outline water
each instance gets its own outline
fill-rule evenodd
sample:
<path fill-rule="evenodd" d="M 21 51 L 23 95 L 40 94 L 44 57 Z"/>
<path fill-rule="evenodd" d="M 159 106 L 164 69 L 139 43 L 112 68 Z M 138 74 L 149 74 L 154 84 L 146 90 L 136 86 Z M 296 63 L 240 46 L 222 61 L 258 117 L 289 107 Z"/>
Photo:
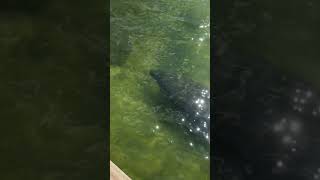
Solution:
<path fill-rule="evenodd" d="M 239 95 L 231 97 L 231 101 L 225 102 L 226 106 L 219 106 L 217 101 L 216 107 L 224 110 L 229 109 L 244 116 L 235 128 L 228 127 L 215 130 L 216 134 L 230 130 L 226 137 L 228 143 L 237 149 L 232 153 L 236 154 L 228 164 L 227 159 L 225 163 L 229 170 L 227 176 L 231 177 L 230 167 L 235 167 L 240 159 L 247 159 L 240 167 L 245 167 L 244 174 L 241 179 L 319 179 L 319 173 L 317 169 L 319 165 L 318 153 L 320 148 L 316 141 L 319 137 L 319 119 L 314 106 L 305 101 L 313 102 L 318 107 L 319 79 L 319 55 L 318 51 L 319 43 L 319 25 L 315 22 L 319 17 L 319 2 L 313 1 L 283 1 L 275 3 L 265 0 L 261 1 L 241 0 L 228 0 L 219 2 L 215 5 L 216 19 L 215 28 L 217 33 L 216 40 L 220 54 L 224 52 L 235 55 L 235 64 L 244 62 L 258 73 L 252 74 L 252 81 L 244 83 L 246 90 L 250 90 L 240 107 L 235 109 Z M 227 151 L 231 149 L 230 146 L 216 146 L 215 153 L 218 149 L 230 157 Z M 279 83 L 287 80 L 307 82 L 307 85 L 295 85 L 287 83 Z M 286 100 L 276 102 L 274 97 L 280 97 Z M 232 176 L 239 176 L 236 167 Z M 264 96 L 272 93 L 276 96 L 264 98 Z M 265 110 L 272 115 L 263 115 Z M 239 158 L 243 153 L 246 158 Z M 297 99 L 302 105 L 297 105 Z M 277 90 L 271 93 L 270 89 Z M 288 130 L 283 135 L 284 129 Z M 268 105 L 262 105 L 261 101 Z M 264 73 L 263 77 L 258 75 Z"/>
<path fill-rule="evenodd" d="M 50 180 L 80 179 L 84 180 L 105 178 L 105 169 L 103 165 L 107 155 L 103 148 L 107 142 L 106 131 L 106 110 L 105 92 L 106 86 L 105 71 L 105 52 L 89 43 L 86 39 L 105 39 L 105 17 L 99 13 L 105 11 L 105 1 L 97 1 L 91 4 L 60 1 L 50 1 L 42 2 L 35 0 L 22 2 L 14 1 L 7 1 L 1 6 L 0 29 L 1 63 L 0 67 L 1 77 L 0 103 L 1 127 L 0 131 L 1 142 L 0 147 L 1 171 L 0 179 L 45 179 Z M 100 49 L 106 49 L 100 46 Z"/>
<path fill-rule="evenodd" d="M 179 1 L 163 0 L 159 1 L 143 0 L 125 0 L 119 1 L 111 0 L 111 49 L 110 84 L 111 104 L 110 111 L 111 115 L 110 126 L 110 158 L 133 179 L 182 179 L 186 180 L 203 179 L 209 179 L 209 145 L 198 141 L 189 134 L 185 134 L 183 128 L 165 122 L 176 117 L 176 112 L 171 108 L 166 98 L 160 93 L 158 85 L 149 75 L 150 69 L 165 69 L 192 79 L 206 87 L 210 86 L 210 73 L 209 18 L 210 14 L 209 1 Z"/>
<path fill-rule="evenodd" d="M 319 62 L 318 60 L 319 56 L 318 52 L 319 40 L 318 31 L 320 27 L 315 21 L 319 16 L 319 2 L 313 1 L 282 1 L 275 4 L 265 0 L 257 2 L 250 0 L 227 0 L 229 1 L 217 2 L 215 7 L 216 15 L 216 23 L 214 27 L 215 31 L 224 32 L 222 33 L 217 33 L 217 41 L 223 38 L 225 42 L 223 46 L 227 46 L 223 49 L 234 48 L 250 55 L 257 55 L 260 59 L 253 59 L 258 61 L 263 59 L 268 61 L 282 70 L 296 75 L 302 78 L 306 81 L 313 83 L 316 87 L 320 87 L 319 79 L 314 75 L 318 73 Z"/>

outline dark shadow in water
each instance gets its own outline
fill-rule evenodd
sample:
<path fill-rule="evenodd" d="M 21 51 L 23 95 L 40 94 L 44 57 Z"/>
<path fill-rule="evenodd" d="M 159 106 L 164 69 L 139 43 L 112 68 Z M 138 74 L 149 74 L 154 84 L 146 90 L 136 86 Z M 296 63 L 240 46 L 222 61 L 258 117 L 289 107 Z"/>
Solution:
<path fill-rule="evenodd" d="M 194 144 L 196 144 L 197 152 L 200 152 L 199 156 L 203 158 L 209 153 L 209 147 L 208 143 L 204 139 L 197 136 L 189 132 L 189 129 L 181 124 L 180 125 L 180 121 L 185 115 L 178 109 L 177 105 L 172 102 L 167 96 L 160 91 L 158 86 L 154 79 L 150 78 L 151 83 L 145 85 L 144 98 L 145 103 L 149 105 L 147 106 L 153 107 L 155 113 L 159 113 L 159 114 L 163 115 L 163 121 L 158 122 L 165 126 L 165 128 L 172 132 L 177 136 L 174 138 L 180 138 L 179 141 L 184 141 L 182 144 L 189 146 L 190 141 Z"/>
<path fill-rule="evenodd" d="M 319 105 L 318 103 L 319 93 L 312 85 L 307 83 L 299 78 L 273 66 L 265 61 L 261 60 L 257 61 L 251 56 L 246 56 L 242 60 L 243 55 L 226 56 L 217 57 L 214 66 L 216 69 L 214 79 L 219 85 L 215 89 L 215 112 L 217 115 L 213 124 L 214 129 L 213 154 L 215 159 L 221 159 L 224 161 L 215 163 L 215 168 L 220 168 L 225 165 L 227 169 L 232 169 L 227 173 L 214 174 L 217 178 L 230 177 L 228 176 L 246 179 L 305 179 L 310 176 L 307 171 L 311 171 L 317 167 L 318 157 L 310 152 L 320 151 L 317 143 L 311 143 L 320 136 L 317 130 L 320 125 L 318 117 L 312 115 Z M 282 123 L 287 123 L 297 123 L 297 131 L 291 129 L 287 131 L 277 130 L 277 124 Z M 298 98 L 302 98 L 303 102 L 307 100 L 306 104 L 302 103 L 301 106 L 294 100 Z M 239 172 L 239 167 L 248 167 Z M 293 139 L 286 142 L 288 137 Z M 231 51 L 228 53 L 235 53 Z"/>

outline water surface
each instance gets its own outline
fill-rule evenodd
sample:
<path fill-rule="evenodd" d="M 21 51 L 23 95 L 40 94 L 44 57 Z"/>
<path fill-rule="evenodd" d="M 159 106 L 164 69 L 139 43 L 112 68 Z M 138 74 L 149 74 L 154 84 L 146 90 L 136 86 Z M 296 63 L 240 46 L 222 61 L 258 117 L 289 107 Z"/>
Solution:
<path fill-rule="evenodd" d="M 163 0 L 159 1 L 143 0 L 123 0 L 119 1 L 111 0 L 111 51 L 110 84 L 111 104 L 110 111 L 111 115 L 110 126 L 111 131 L 110 146 L 111 159 L 133 179 L 182 179 L 186 180 L 203 179 L 209 179 L 209 145 L 199 142 L 189 134 L 185 134 L 181 127 L 166 122 L 174 118 L 176 114 L 170 106 L 167 100 L 160 91 L 156 83 L 149 75 L 150 69 L 165 69 L 192 79 L 206 87 L 210 86 L 210 74 L 209 19 L 209 1 L 179 1 Z"/>

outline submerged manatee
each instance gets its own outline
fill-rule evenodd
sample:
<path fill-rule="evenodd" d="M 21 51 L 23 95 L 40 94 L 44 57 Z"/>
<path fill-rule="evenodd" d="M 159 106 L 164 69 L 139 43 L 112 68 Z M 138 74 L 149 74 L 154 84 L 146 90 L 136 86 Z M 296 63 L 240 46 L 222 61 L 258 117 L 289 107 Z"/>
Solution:
<path fill-rule="evenodd" d="M 210 131 L 210 91 L 206 88 L 195 82 L 189 79 L 179 76 L 175 73 L 167 72 L 159 70 L 151 70 L 150 75 L 155 79 L 158 84 L 160 88 L 161 92 L 163 92 L 175 106 L 179 110 L 183 113 L 183 117 L 179 120 L 179 124 L 181 124 L 188 128 L 191 133 L 198 135 L 202 138 L 209 143 Z"/>

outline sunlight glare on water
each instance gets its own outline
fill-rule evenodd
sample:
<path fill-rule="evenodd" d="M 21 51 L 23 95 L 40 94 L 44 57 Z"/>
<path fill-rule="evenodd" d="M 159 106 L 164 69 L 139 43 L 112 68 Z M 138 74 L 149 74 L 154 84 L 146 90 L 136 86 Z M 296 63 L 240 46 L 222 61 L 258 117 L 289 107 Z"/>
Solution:
<path fill-rule="evenodd" d="M 188 1 L 183 1 L 162 0 L 158 1 L 144 0 L 111 0 L 111 49 L 110 84 L 111 104 L 110 111 L 111 115 L 110 124 L 111 135 L 110 140 L 110 146 L 111 160 L 133 179 L 152 179 L 165 180 L 176 179 L 190 180 L 199 179 L 204 180 L 209 179 L 209 145 L 200 142 L 180 127 L 178 123 L 186 123 L 188 119 L 180 117 L 178 113 L 172 109 L 160 91 L 158 86 L 148 73 L 152 69 L 164 69 L 189 78 L 207 88 L 210 88 L 210 47 L 209 0 L 199 1 L 194 0 Z M 200 97 L 206 98 L 210 93 L 203 91 Z M 198 99 L 199 109 L 203 106 L 202 98 Z M 200 124 L 198 128 L 200 132 L 206 124 Z M 177 124 L 165 123 L 176 119 Z"/>

